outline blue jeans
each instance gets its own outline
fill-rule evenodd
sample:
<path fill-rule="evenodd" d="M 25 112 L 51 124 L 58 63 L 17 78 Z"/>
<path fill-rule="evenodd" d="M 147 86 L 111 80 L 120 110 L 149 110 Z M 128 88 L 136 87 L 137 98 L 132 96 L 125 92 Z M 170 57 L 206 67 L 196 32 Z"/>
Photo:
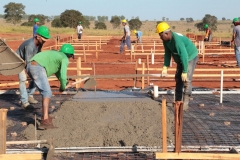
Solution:
<path fill-rule="evenodd" d="M 177 68 L 175 76 L 176 85 L 175 94 L 175 101 L 180 101 L 182 100 L 183 92 L 183 87 L 184 89 L 184 95 L 188 95 L 190 96 L 192 92 L 192 78 L 196 65 L 196 64 L 198 60 L 198 56 L 197 55 L 194 59 L 188 62 L 188 66 L 187 81 L 185 82 L 182 81 L 181 75 L 183 71 L 183 67 L 182 64 L 177 64 Z"/>
<path fill-rule="evenodd" d="M 25 82 L 27 81 L 27 77 L 25 72 L 25 68 L 23 71 L 18 74 L 19 82 L 19 84 L 20 98 L 21 96 L 20 100 L 22 103 L 23 104 L 28 102 L 28 96 L 33 96 L 34 93 L 36 88 L 34 82 L 31 80 L 29 83 L 29 87 L 27 90 Z"/>
<path fill-rule="evenodd" d="M 130 36 L 126 36 L 126 40 L 122 40 L 120 48 L 120 53 L 122 53 L 125 45 L 126 44 L 128 49 L 130 50 L 131 49 L 131 45 Z"/>
<path fill-rule="evenodd" d="M 28 63 L 27 68 L 27 72 L 29 76 L 34 82 L 35 84 L 38 88 L 40 92 L 44 99 L 45 98 L 51 98 L 52 94 L 52 93 L 47 76 L 45 68 L 35 62 L 35 64 L 31 64 L 31 63 L 32 62 Z"/>
<path fill-rule="evenodd" d="M 141 43 L 142 43 L 142 39 L 141 35 L 138 39 L 138 42 Z"/>
<path fill-rule="evenodd" d="M 240 46 L 236 47 L 238 46 L 235 46 L 234 49 L 237 62 L 237 65 L 240 66 Z"/>

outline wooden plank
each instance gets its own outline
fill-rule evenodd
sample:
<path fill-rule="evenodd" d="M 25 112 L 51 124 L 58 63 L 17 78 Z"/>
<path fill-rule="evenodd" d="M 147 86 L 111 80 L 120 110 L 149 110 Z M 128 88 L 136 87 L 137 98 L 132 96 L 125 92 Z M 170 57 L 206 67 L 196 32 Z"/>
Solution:
<path fill-rule="evenodd" d="M 214 71 L 219 71 L 220 72 L 221 70 L 228 71 L 232 71 L 230 72 L 236 71 L 240 71 L 240 69 L 238 68 L 218 68 L 220 69 L 216 68 L 202 68 L 200 69 L 196 68 L 195 71 L 206 71 L 207 72 L 212 71 L 216 72 Z M 148 68 L 148 70 L 153 71 L 159 71 L 160 70 L 161 72 L 162 68 Z M 176 68 L 168 68 L 168 71 L 176 71 Z M 137 68 L 137 70 L 142 70 L 142 68 Z M 147 68 L 144 69 L 147 70 Z"/>
<path fill-rule="evenodd" d="M 6 133 L 6 125 L 7 113 L 8 109 L 0 109 L 0 154 L 5 154 L 6 152 L 6 136 L 7 138 Z"/>
<path fill-rule="evenodd" d="M 79 68 L 80 70 L 84 71 L 82 70 L 86 71 L 89 70 L 89 71 L 93 69 L 91 68 Z M 68 70 L 78 70 L 78 68 L 75 67 L 69 67 Z"/>
<path fill-rule="evenodd" d="M 165 153 L 167 152 L 167 126 L 166 111 L 166 99 L 162 99 L 162 152 Z"/>
<path fill-rule="evenodd" d="M 80 76 L 81 74 L 81 58 L 80 56 L 77 60 L 77 76 Z M 77 90 L 79 87 L 80 89 L 80 84 L 79 83 L 77 84 L 76 85 Z M 76 81 L 80 81 L 82 79 L 80 78 L 78 79 L 76 79 Z"/>
<path fill-rule="evenodd" d="M 239 154 L 229 154 L 209 153 L 166 153 L 156 152 L 156 159 L 195 159 L 208 160 L 212 159 L 219 160 L 240 160 L 240 158 Z"/>
<path fill-rule="evenodd" d="M 3 160 L 41 160 L 42 158 L 42 154 L 0 154 L 0 159 Z"/>
<path fill-rule="evenodd" d="M 48 143 L 48 141 L 46 140 L 32 140 L 28 141 L 8 141 L 7 140 L 6 145 L 21 144 L 33 144 L 44 143 Z"/>
<path fill-rule="evenodd" d="M 145 72 L 145 63 L 142 63 L 142 74 L 146 73 Z M 145 80 L 144 82 L 144 77 L 142 77 L 142 89 L 144 89 L 145 85 L 144 86 Z"/>

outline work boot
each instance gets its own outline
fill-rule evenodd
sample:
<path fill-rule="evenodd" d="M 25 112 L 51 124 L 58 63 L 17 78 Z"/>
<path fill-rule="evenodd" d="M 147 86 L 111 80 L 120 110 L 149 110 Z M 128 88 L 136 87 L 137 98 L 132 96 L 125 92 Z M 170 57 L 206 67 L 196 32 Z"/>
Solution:
<path fill-rule="evenodd" d="M 35 108 L 28 102 L 24 103 L 22 103 L 21 107 L 26 110 L 33 110 Z"/>
<path fill-rule="evenodd" d="M 189 95 L 184 95 L 183 108 L 183 110 L 188 110 L 189 106 L 189 102 L 190 98 Z"/>
<path fill-rule="evenodd" d="M 54 126 L 52 122 L 52 118 L 50 118 L 43 120 L 43 118 L 42 118 L 41 122 L 38 128 L 42 130 L 51 129 L 58 128 Z"/>
<path fill-rule="evenodd" d="M 28 96 L 28 102 L 32 104 L 37 104 L 39 102 L 32 97 L 34 96 Z"/>

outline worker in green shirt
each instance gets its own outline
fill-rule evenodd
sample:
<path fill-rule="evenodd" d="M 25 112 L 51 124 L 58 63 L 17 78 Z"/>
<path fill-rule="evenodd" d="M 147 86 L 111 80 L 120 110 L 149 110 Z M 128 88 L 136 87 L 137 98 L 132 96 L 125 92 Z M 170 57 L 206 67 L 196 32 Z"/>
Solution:
<path fill-rule="evenodd" d="M 52 122 L 52 118 L 48 114 L 48 110 L 50 103 L 50 99 L 52 95 L 51 89 L 47 78 L 54 74 L 55 74 L 58 79 L 60 82 L 60 91 L 64 91 L 67 88 L 71 86 L 71 84 L 67 85 L 67 68 L 69 63 L 69 59 L 74 57 L 74 49 L 72 45 L 70 44 L 63 44 L 60 50 L 61 51 L 56 51 L 52 50 L 41 52 L 32 57 L 31 62 L 27 64 L 27 72 L 29 76 L 34 82 L 38 88 L 43 98 L 42 101 L 42 112 L 41 123 L 39 127 L 41 129 L 49 129 L 54 128 L 54 126 Z"/>
<path fill-rule="evenodd" d="M 164 58 L 164 65 L 162 71 L 162 76 L 166 76 L 167 74 L 167 70 L 170 65 L 171 56 L 177 64 L 177 67 L 175 75 L 176 86 L 175 93 L 175 101 L 182 101 L 183 99 L 184 104 L 183 109 L 184 107 L 184 110 L 188 109 L 189 97 L 191 96 L 192 90 L 192 78 L 198 59 L 198 51 L 196 47 L 192 42 L 191 40 L 181 34 L 177 33 L 171 31 L 170 27 L 166 22 L 162 22 L 157 25 L 156 31 L 159 35 L 163 42 L 164 47 L 165 51 Z M 183 90 L 184 87 L 184 92 Z"/>

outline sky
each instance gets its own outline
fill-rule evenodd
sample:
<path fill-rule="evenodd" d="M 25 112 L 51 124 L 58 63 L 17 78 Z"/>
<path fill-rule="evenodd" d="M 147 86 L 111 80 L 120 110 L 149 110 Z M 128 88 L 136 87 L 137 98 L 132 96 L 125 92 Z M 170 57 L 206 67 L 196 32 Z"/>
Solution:
<path fill-rule="evenodd" d="M 216 16 L 220 20 L 224 17 L 231 20 L 236 17 L 240 17 L 239 7 L 240 5 L 240 0 L 83 0 L 85 1 L 79 0 L 16 0 L 12 1 L 6 0 L 0 0 L 1 4 L 0 9 L 0 14 L 4 14 L 4 10 L 3 6 L 10 2 L 21 3 L 25 6 L 25 10 L 26 14 L 43 14 L 47 16 L 54 16 L 59 15 L 66 10 L 74 9 L 80 11 L 83 15 L 94 16 L 108 16 L 109 20 L 114 14 L 119 16 L 124 15 L 126 19 L 130 19 L 138 16 L 142 20 L 162 20 L 162 17 L 169 18 L 169 20 L 180 20 L 180 18 L 192 18 L 195 20 L 201 20 L 206 14 L 210 14 Z"/>

